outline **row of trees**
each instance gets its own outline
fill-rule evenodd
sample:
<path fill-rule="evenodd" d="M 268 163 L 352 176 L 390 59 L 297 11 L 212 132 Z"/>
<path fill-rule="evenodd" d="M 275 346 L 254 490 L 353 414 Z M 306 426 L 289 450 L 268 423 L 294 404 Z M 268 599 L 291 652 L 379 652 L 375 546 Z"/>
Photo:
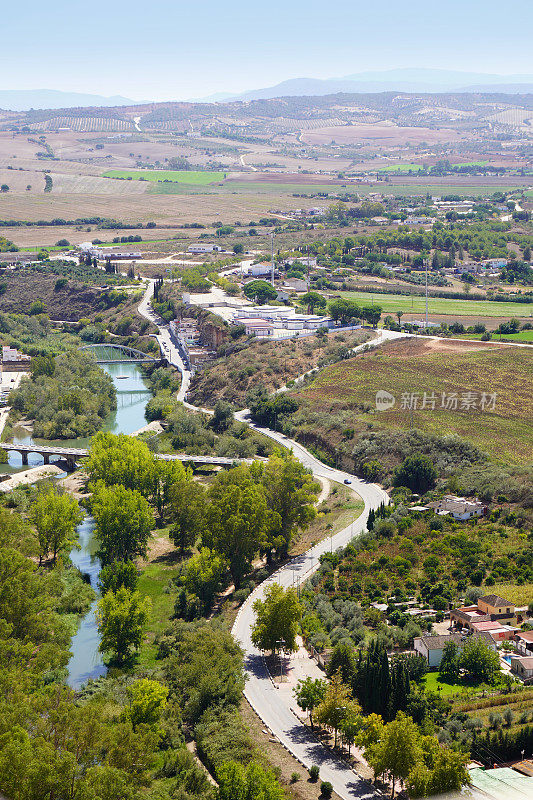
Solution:
<path fill-rule="evenodd" d="M 379 714 L 363 715 L 361 707 L 353 697 L 350 688 L 343 680 L 339 669 L 332 677 L 329 683 L 325 680 L 309 678 L 299 682 L 295 692 L 298 705 L 309 714 L 311 725 L 317 723 L 333 730 L 335 748 L 339 737 L 349 750 L 354 743 L 363 748 L 365 757 L 377 776 L 386 778 L 391 782 L 393 798 L 399 781 L 406 784 L 411 797 L 424 797 L 429 795 L 460 790 L 463 785 L 469 783 L 466 765 L 469 759 L 469 754 L 449 749 L 440 745 L 436 737 L 422 734 L 419 727 L 410 716 L 401 711 L 387 724 Z"/>

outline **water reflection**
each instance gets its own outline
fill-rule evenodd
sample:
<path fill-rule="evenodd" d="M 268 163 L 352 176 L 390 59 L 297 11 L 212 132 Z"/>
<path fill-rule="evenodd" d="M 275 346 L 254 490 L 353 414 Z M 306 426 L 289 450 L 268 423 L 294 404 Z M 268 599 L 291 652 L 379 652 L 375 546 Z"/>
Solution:
<path fill-rule="evenodd" d="M 139 366 L 135 363 L 103 364 L 102 368 L 112 376 L 117 392 L 117 409 L 106 419 L 103 429 L 116 433 L 132 433 L 147 423 L 144 414 L 145 406 L 151 396 Z M 96 601 L 94 601 L 89 611 L 81 620 L 71 645 L 72 656 L 68 665 L 68 684 L 74 688 L 78 688 L 90 678 L 97 678 L 106 672 L 99 649 L 99 638 L 95 617 Z M 91 585 L 97 592 L 97 581 L 101 565 L 95 554 L 96 546 L 93 536 L 94 524 L 92 518 L 86 517 L 78 528 L 80 549 L 72 551 L 70 555 L 72 561 L 82 572 L 90 576 Z M 34 439 L 29 431 L 18 425 L 14 430 L 13 442 L 55 445 L 65 447 L 86 448 L 91 440 L 87 438 L 54 441 Z M 43 464 L 43 457 L 36 453 L 29 454 L 27 466 L 23 466 L 21 455 L 13 452 L 8 454 L 8 464 L 2 465 L 1 472 L 12 473 Z"/>

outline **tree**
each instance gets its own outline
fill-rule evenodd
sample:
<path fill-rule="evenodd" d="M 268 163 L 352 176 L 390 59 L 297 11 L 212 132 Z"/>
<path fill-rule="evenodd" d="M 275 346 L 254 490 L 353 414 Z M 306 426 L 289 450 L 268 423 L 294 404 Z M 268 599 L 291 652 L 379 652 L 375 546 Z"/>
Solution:
<path fill-rule="evenodd" d="M 234 415 L 232 405 L 222 400 L 218 400 L 215 405 L 213 414 L 209 425 L 218 433 L 225 432 L 232 424 Z"/>
<path fill-rule="evenodd" d="M 157 725 L 166 706 L 167 702 L 168 689 L 158 681 L 146 679 L 142 679 L 134 682 L 128 689 L 129 703 L 129 714 L 133 727 L 135 731 L 137 725 L 144 724 L 154 727 Z"/>
<path fill-rule="evenodd" d="M 393 481 L 395 486 L 406 486 L 415 492 L 423 494 L 435 486 L 437 476 L 437 472 L 429 456 L 418 454 L 407 457 L 404 461 L 395 471 Z"/>
<path fill-rule="evenodd" d="M 244 294 L 250 299 L 255 300 L 258 304 L 262 305 L 277 298 L 277 290 L 268 281 L 262 280 L 252 280 L 244 285 L 243 290 Z"/>
<path fill-rule="evenodd" d="M 97 482 L 91 501 L 91 511 L 96 523 L 95 533 L 99 543 L 99 553 L 105 564 L 115 560 L 131 560 L 138 556 L 146 556 L 147 543 L 154 525 L 153 513 L 147 501 L 140 492 L 128 489 L 121 485 L 106 486 L 101 482 Z"/>
<path fill-rule="evenodd" d="M 216 796 L 217 800 L 284 800 L 286 794 L 272 772 L 265 770 L 253 761 L 245 767 L 232 761 L 224 764 L 217 771 L 218 787 Z"/>
<path fill-rule="evenodd" d="M 83 514 L 74 498 L 67 494 L 59 493 L 55 487 L 51 487 L 44 492 L 40 492 L 31 509 L 31 517 L 38 533 L 40 562 L 52 551 L 54 564 L 59 551 L 69 551 L 77 541 L 76 527 L 83 521 Z"/>
<path fill-rule="evenodd" d="M 413 768 L 409 774 L 407 784 L 410 797 L 420 798 L 432 795 L 459 791 L 463 785 L 471 783 L 466 767 L 471 755 L 440 746 L 437 739 L 432 736 L 423 736 L 420 741 L 422 752 L 422 761 Z"/>
<path fill-rule="evenodd" d="M 343 720 L 350 716 L 356 715 L 360 712 L 360 708 L 356 702 L 352 700 L 350 687 L 343 683 L 342 678 L 339 671 L 332 677 L 327 689 L 323 700 L 316 710 L 315 719 L 319 724 L 323 724 L 334 730 L 334 747 L 337 747 L 337 741 L 338 731 L 342 724 Z"/>
<path fill-rule="evenodd" d="M 207 548 L 202 547 L 200 552 L 196 554 L 187 562 L 185 574 L 185 585 L 188 590 L 198 596 L 202 605 L 202 611 L 205 616 L 211 611 L 216 593 L 222 589 L 227 571 L 227 564 L 224 559 Z"/>
<path fill-rule="evenodd" d="M 141 645 L 143 632 L 151 606 L 151 600 L 147 597 L 142 598 L 138 591 L 132 592 L 122 586 L 116 593 L 109 592 L 98 602 L 96 615 L 99 632 L 101 636 L 100 651 L 112 654 L 113 660 L 122 665 L 131 655 L 133 651 L 137 651 Z"/>
<path fill-rule="evenodd" d="M 179 484 L 191 483 L 191 472 L 185 470 L 181 462 L 176 460 L 169 461 L 161 460 L 154 460 L 152 475 L 152 484 L 151 493 L 155 501 L 160 519 L 163 520 L 166 516 L 167 509 L 172 501 L 172 492 L 174 487 Z"/>
<path fill-rule="evenodd" d="M 398 778 L 405 780 L 422 758 L 422 752 L 419 729 L 410 717 L 400 711 L 395 720 L 384 726 L 381 739 L 376 743 L 365 749 L 365 756 L 372 767 L 376 775 L 388 775 L 392 785 L 392 797 L 395 797 L 395 785 Z"/>
<path fill-rule="evenodd" d="M 500 670 L 498 653 L 491 649 L 487 643 L 482 637 L 474 636 L 464 642 L 459 658 L 459 668 L 463 669 L 471 680 L 475 683 L 493 683 Z"/>
<path fill-rule="evenodd" d="M 101 568 L 98 581 L 100 591 L 103 596 L 109 591 L 116 593 L 120 587 L 124 586 L 130 591 L 134 591 L 137 585 L 138 579 L 137 567 L 133 561 L 117 561 L 115 560 Z"/>
<path fill-rule="evenodd" d="M 0 186 L 0 192 L 4 193 L 8 192 L 10 187 L 6 184 L 5 183 Z"/>
<path fill-rule="evenodd" d="M 233 246 L 233 252 L 236 254 L 242 254 L 244 251 L 244 246 L 242 243 L 238 243 Z"/>
<path fill-rule="evenodd" d="M 361 319 L 362 312 L 357 303 L 346 299 L 339 299 L 329 303 L 328 309 L 331 316 L 335 321 L 339 321 L 343 325 L 347 325 L 351 320 Z"/>
<path fill-rule="evenodd" d="M 453 683 L 457 680 L 459 673 L 459 649 L 457 645 L 454 641 L 448 641 L 445 644 L 441 661 L 439 668 L 439 678 L 448 682 Z"/>
<path fill-rule="evenodd" d="M 280 555 L 286 555 L 293 537 L 297 530 L 306 528 L 316 515 L 315 506 L 318 486 L 310 472 L 287 450 L 277 450 L 269 459 L 265 465 L 255 469 L 261 470 L 261 479 L 269 509 L 276 513 L 279 524 L 272 532 L 271 542 Z"/>
<path fill-rule="evenodd" d="M 252 631 L 252 643 L 263 650 L 269 650 L 274 653 L 279 649 L 289 652 L 294 652 L 297 648 L 296 638 L 299 624 L 302 614 L 302 607 L 294 589 L 290 588 L 286 590 L 276 582 L 266 587 L 264 594 L 264 600 L 257 599 L 254 603 L 253 608 L 256 614 L 256 618 Z M 278 646 L 280 642 L 283 642 L 282 647 Z"/>
<path fill-rule="evenodd" d="M 401 325 L 401 319 L 404 314 L 404 312 L 400 310 L 399 309 L 396 313 L 396 315 L 398 319 L 398 324 Z"/>
<path fill-rule="evenodd" d="M 178 549 L 182 557 L 187 549 L 193 545 L 202 528 L 206 503 L 205 490 L 203 486 L 190 480 L 173 483 L 170 492 L 170 498 L 172 526 L 170 531 L 170 535 L 175 545 Z"/>
<path fill-rule="evenodd" d="M 272 529 L 274 521 L 273 514 L 269 512 L 263 488 L 251 479 L 249 469 L 243 466 L 219 474 L 213 483 L 208 493 L 209 503 L 205 511 L 202 535 L 202 543 L 227 559 L 235 587 L 239 588 L 243 576 L 251 567 L 251 560 L 267 540 L 268 531 Z"/>
<path fill-rule="evenodd" d="M 155 471 L 155 460 L 146 443 L 136 437 L 128 436 L 124 434 L 115 435 L 108 432 L 99 432 L 92 438 L 86 468 L 92 482 L 102 481 L 108 486 L 119 484 L 129 489 L 135 489 L 147 497 L 154 493 L 154 487 L 156 482 Z M 184 470 L 181 465 L 181 474 L 185 476 Z"/>
<path fill-rule="evenodd" d="M 319 678 L 306 677 L 305 679 L 299 681 L 294 692 L 298 706 L 304 711 L 308 711 L 311 727 L 313 727 L 313 714 L 314 710 L 324 699 L 327 687 L 327 681 Z"/>
<path fill-rule="evenodd" d="M 307 313 L 310 314 L 314 313 L 315 308 L 319 308 L 322 309 L 326 307 L 326 299 L 321 295 L 317 292 L 311 291 L 304 294 L 299 298 L 299 302 L 303 305 L 307 305 Z"/>
<path fill-rule="evenodd" d="M 361 309 L 361 315 L 362 319 L 368 323 L 372 327 L 377 327 L 382 315 L 382 307 L 373 305 L 371 306 L 366 306 Z"/>

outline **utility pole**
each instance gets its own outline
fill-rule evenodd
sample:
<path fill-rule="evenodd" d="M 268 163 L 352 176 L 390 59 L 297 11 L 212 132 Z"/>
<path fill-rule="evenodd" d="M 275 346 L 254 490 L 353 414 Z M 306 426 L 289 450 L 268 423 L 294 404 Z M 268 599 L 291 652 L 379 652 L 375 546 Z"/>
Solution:
<path fill-rule="evenodd" d="M 274 285 L 274 232 L 272 232 L 271 237 L 271 281 L 273 287 Z"/>
<path fill-rule="evenodd" d="M 307 292 L 309 292 L 310 288 L 310 280 L 309 273 L 310 269 L 309 256 L 309 247 L 307 244 Z"/>

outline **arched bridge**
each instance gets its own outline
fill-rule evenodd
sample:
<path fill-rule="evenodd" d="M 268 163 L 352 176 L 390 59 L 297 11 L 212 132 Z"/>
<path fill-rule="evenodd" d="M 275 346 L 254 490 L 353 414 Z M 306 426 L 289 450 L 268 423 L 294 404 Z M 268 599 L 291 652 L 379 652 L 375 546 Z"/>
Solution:
<path fill-rule="evenodd" d="M 148 363 L 159 363 L 160 359 L 138 350 L 124 345 L 109 343 L 103 344 L 91 344 L 82 346 L 79 350 L 91 352 L 95 354 L 97 363 L 123 363 L 127 362 Z"/>
<path fill-rule="evenodd" d="M 70 472 L 75 469 L 77 460 L 88 456 L 88 449 L 53 446 L 8 443 L 0 441 L 0 450 L 20 453 L 22 457 L 22 463 L 27 466 L 29 454 L 35 453 L 43 456 L 45 464 L 49 464 L 52 456 L 57 457 L 67 462 L 67 468 Z M 229 468 L 233 465 L 239 463 L 251 464 L 254 459 L 246 459 L 211 456 L 200 456 L 185 454 L 156 454 L 156 458 L 167 461 L 177 460 L 197 464 L 211 464 Z"/>

